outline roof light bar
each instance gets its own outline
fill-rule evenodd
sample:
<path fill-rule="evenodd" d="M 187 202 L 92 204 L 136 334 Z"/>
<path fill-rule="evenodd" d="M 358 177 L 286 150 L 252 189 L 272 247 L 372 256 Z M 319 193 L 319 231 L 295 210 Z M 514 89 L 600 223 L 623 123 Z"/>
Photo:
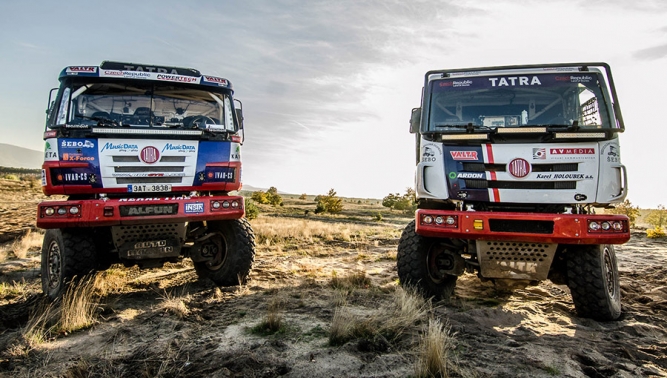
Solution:
<path fill-rule="evenodd" d="M 555 138 L 559 139 L 560 138 L 577 138 L 581 139 L 594 138 L 603 138 L 606 136 L 604 132 L 597 132 L 595 133 L 555 133 Z"/>
<path fill-rule="evenodd" d="M 148 129 L 130 129 L 124 128 L 120 129 L 116 128 L 112 129 L 104 128 L 93 128 L 92 131 L 97 134 L 130 134 L 153 135 L 188 135 L 199 136 L 204 133 L 200 130 L 170 130 Z"/>
<path fill-rule="evenodd" d="M 442 140 L 484 140 L 488 139 L 488 134 L 443 134 L 442 136 Z"/>
<path fill-rule="evenodd" d="M 508 133 L 545 133 L 547 132 L 546 127 L 523 127 L 519 128 L 497 128 L 497 133 L 501 134 Z"/>

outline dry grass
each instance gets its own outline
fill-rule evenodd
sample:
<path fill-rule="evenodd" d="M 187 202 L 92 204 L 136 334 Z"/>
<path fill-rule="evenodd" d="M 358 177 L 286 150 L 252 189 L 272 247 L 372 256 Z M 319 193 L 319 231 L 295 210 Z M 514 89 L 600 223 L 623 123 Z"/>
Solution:
<path fill-rule="evenodd" d="M 409 329 L 420 323 L 421 321 L 426 319 L 431 310 L 431 303 L 423 298 L 415 289 L 408 289 L 398 286 L 395 290 L 393 296 L 393 303 L 380 311 L 378 322 L 382 324 L 381 330 L 385 336 L 392 339 L 397 339 Z"/>
<path fill-rule="evenodd" d="M 29 229 L 24 236 L 17 240 L 12 244 L 10 248 L 15 257 L 21 259 L 25 259 L 29 251 L 33 250 L 37 250 L 41 248 L 44 234 L 38 232 L 34 232 Z"/>
<path fill-rule="evenodd" d="M 347 306 L 336 307 L 329 331 L 329 345 L 342 345 L 350 339 L 354 328 L 353 326 L 355 318 L 351 314 Z"/>
<path fill-rule="evenodd" d="M 76 280 L 70 284 L 62 299 L 60 307 L 60 316 L 58 324 L 59 331 L 68 333 L 89 327 L 95 323 L 95 313 L 98 306 L 96 302 L 95 285 L 97 278 L 96 276 L 87 276 L 80 280 Z"/>
<path fill-rule="evenodd" d="M 314 220 L 309 220 L 286 218 L 279 218 L 259 217 L 251 222 L 258 244 L 270 245 L 290 241 L 303 241 L 312 243 L 316 240 L 334 241 L 332 240 L 349 241 L 353 240 L 358 241 L 366 240 L 368 234 L 378 232 L 372 227 L 349 223 L 342 223 L 338 222 L 334 223 Z"/>
<path fill-rule="evenodd" d="M 358 288 L 366 288 L 370 287 L 371 283 L 370 278 L 367 277 L 365 271 L 353 271 L 350 275 L 343 277 L 339 277 L 336 271 L 332 271 L 332 275 L 330 284 L 332 288 L 337 289 L 345 289 L 350 290 Z"/>
<path fill-rule="evenodd" d="M 453 364 L 449 359 L 449 352 L 453 347 L 453 339 L 449 334 L 449 326 L 435 319 L 430 319 L 427 330 L 422 336 L 420 341 L 419 352 L 415 373 L 416 377 L 449 377 L 449 373 Z"/>
<path fill-rule="evenodd" d="M 95 290 L 98 295 L 102 297 L 107 295 L 110 293 L 120 293 L 126 288 L 129 280 L 127 270 L 120 268 L 111 268 L 98 274 L 95 279 Z"/>
<path fill-rule="evenodd" d="M 251 329 L 251 332 L 255 334 L 265 335 L 270 335 L 284 331 L 285 327 L 283 314 L 284 302 L 279 296 L 270 301 L 267 307 L 266 313 L 262 321 Z"/>
<path fill-rule="evenodd" d="M 162 301 L 159 307 L 159 309 L 176 316 L 180 319 L 186 318 L 191 312 L 187 306 L 184 300 L 185 297 L 177 295 L 164 291 L 164 294 L 160 297 L 162 297 Z"/>

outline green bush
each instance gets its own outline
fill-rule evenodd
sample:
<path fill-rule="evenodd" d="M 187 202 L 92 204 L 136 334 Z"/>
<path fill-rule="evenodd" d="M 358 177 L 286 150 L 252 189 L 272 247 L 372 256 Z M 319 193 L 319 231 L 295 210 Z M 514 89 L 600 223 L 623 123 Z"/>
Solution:
<path fill-rule="evenodd" d="M 325 212 L 334 213 L 340 213 L 343 209 L 343 205 L 342 200 L 337 195 L 334 189 L 330 189 L 327 195 L 321 195 L 317 196 L 317 203 L 315 211 L 316 215 L 317 214 Z"/>
<path fill-rule="evenodd" d="M 630 201 L 627 198 L 623 203 L 615 205 L 613 209 L 606 210 L 607 213 L 614 214 L 625 215 L 629 217 L 630 227 L 635 227 L 636 220 L 639 215 L 639 208 L 632 205 Z"/>
<path fill-rule="evenodd" d="M 251 220 L 252 220 L 257 218 L 259 214 L 259 209 L 251 199 L 245 198 L 245 215 L 246 219 Z"/>

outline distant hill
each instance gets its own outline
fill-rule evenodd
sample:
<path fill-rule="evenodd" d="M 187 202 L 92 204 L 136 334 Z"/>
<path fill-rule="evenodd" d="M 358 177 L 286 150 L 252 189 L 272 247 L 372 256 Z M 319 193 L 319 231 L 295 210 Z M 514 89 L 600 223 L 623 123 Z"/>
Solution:
<path fill-rule="evenodd" d="M 41 167 L 44 157 L 42 152 L 13 145 L 0 143 L 0 167 L 8 167 L 19 168 L 36 169 Z"/>

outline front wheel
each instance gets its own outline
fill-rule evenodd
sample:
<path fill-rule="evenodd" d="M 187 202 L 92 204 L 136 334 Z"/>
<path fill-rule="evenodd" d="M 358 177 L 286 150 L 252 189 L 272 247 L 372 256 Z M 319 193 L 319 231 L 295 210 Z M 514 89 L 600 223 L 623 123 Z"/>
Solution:
<path fill-rule="evenodd" d="M 416 234 L 414 220 L 405 227 L 399 242 L 397 258 L 398 273 L 401 285 L 417 288 L 424 296 L 439 299 L 447 299 L 453 294 L 458 276 L 441 272 L 442 270 L 451 267 L 445 255 L 445 249 L 438 241 L 438 239 L 424 237 Z"/>
<path fill-rule="evenodd" d="M 244 218 L 236 220 L 208 221 L 208 230 L 214 234 L 211 239 L 215 248 L 212 259 L 207 261 L 194 263 L 195 269 L 199 277 L 211 279 L 216 284 L 220 286 L 232 286 L 245 283 L 249 275 L 255 255 L 255 239 L 253 231 L 248 221 Z"/>
<path fill-rule="evenodd" d="M 95 270 L 96 266 L 96 251 L 93 238 L 82 230 L 71 230 L 49 229 L 44 236 L 41 255 L 41 274 L 42 290 L 49 299 L 54 300 L 60 297 L 64 292 L 69 282 L 76 276 L 81 277 Z"/>
<path fill-rule="evenodd" d="M 621 297 L 617 261 L 613 245 L 589 245 L 572 247 L 567 254 L 567 277 L 568 283 L 576 310 L 579 316 L 605 321 L 619 319 L 621 312 Z"/>

